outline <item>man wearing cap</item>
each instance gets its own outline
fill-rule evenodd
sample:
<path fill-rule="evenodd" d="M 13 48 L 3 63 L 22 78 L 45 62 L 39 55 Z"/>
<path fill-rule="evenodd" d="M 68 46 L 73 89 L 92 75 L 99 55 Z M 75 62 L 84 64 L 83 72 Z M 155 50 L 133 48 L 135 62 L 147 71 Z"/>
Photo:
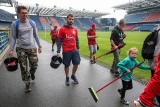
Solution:
<path fill-rule="evenodd" d="M 90 52 L 90 63 L 94 64 L 92 63 L 94 63 L 93 59 L 93 55 L 96 53 L 97 49 L 97 45 L 96 38 L 99 36 L 96 36 L 96 25 L 97 24 L 93 23 L 91 28 L 87 31 L 88 45 Z"/>
<path fill-rule="evenodd" d="M 126 36 L 124 33 L 122 29 L 125 25 L 125 20 L 123 19 L 122 18 L 119 22 L 118 26 L 117 27 L 116 25 L 112 31 L 110 38 L 111 46 L 111 48 L 118 48 L 119 43 L 120 44 L 124 44 L 123 40 Z M 117 49 L 117 50 L 113 52 L 113 56 L 114 56 L 113 62 L 110 70 L 113 74 L 114 72 L 116 76 L 118 76 L 119 74 L 119 73 L 117 65 L 120 61 L 120 49 Z"/>

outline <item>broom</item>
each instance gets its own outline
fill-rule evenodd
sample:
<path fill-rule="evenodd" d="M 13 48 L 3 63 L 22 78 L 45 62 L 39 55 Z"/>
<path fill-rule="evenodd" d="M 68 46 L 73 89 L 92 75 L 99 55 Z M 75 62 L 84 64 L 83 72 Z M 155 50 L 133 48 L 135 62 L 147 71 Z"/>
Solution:
<path fill-rule="evenodd" d="M 99 99 L 97 95 L 97 93 L 105 88 L 116 81 L 123 76 L 127 74 L 126 72 L 124 73 L 120 76 L 119 76 L 107 84 L 98 90 L 96 92 L 93 87 L 88 88 L 92 97 L 93 97 L 93 98 L 96 103 Z M 129 70 L 131 71 L 142 64 L 143 62 L 144 64 L 144 61 L 138 64 Z"/>
<path fill-rule="evenodd" d="M 125 42 L 124 44 L 119 44 L 117 48 L 113 48 L 109 51 L 97 57 L 95 56 L 93 56 L 93 60 L 95 64 L 96 62 L 96 60 L 101 57 L 105 55 L 107 55 L 111 53 L 112 53 L 118 49 L 122 48 L 125 44 L 126 46 Z"/>

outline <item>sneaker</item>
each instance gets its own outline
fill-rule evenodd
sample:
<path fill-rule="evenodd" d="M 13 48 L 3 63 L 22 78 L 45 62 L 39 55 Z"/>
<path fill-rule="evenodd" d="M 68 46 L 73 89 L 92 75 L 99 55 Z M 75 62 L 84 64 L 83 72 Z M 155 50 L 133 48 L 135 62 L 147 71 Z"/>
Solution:
<path fill-rule="evenodd" d="M 159 105 L 158 101 L 154 100 L 153 104 L 156 106 L 160 106 Z"/>
<path fill-rule="evenodd" d="M 35 80 L 35 75 L 33 74 L 31 74 L 31 79 L 34 80 Z"/>
<path fill-rule="evenodd" d="M 79 84 L 79 83 L 75 75 L 72 75 L 71 78 L 74 82 L 75 84 Z"/>
<path fill-rule="evenodd" d="M 118 89 L 119 94 L 121 95 L 122 93 L 122 89 Z"/>
<path fill-rule="evenodd" d="M 26 92 L 30 92 L 31 90 L 30 83 L 26 84 Z"/>
<path fill-rule="evenodd" d="M 68 86 L 70 85 L 69 78 L 70 77 L 66 77 L 65 85 Z"/>
<path fill-rule="evenodd" d="M 109 72 L 114 73 L 114 70 L 112 69 L 109 70 L 111 71 Z"/>
<path fill-rule="evenodd" d="M 129 105 L 129 102 L 124 99 L 121 99 L 120 102 L 126 105 Z"/>
<path fill-rule="evenodd" d="M 92 60 L 89 61 L 91 62 L 89 63 L 94 64 L 94 61 Z"/>

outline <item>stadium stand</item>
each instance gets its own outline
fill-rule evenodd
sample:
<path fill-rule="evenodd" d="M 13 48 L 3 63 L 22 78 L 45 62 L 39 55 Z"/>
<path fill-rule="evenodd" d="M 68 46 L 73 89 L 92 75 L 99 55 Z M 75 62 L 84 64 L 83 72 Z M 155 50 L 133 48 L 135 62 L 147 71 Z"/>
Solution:
<path fill-rule="evenodd" d="M 77 17 L 76 19 L 75 17 L 74 22 L 74 27 L 75 25 L 78 29 L 82 31 L 82 30 L 86 30 L 82 24 Z"/>
<path fill-rule="evenodd" d="M 61 26 L 57 20 L 53 17 L 49 17 L 50 20 L 53 26 L 57 26 L 57 29 L 60 29 Z"/>
<path fill-rule="evenodd" d="M 42 25 L 40 21 L 38 16 L 36 15 L 31 15 L 29 16 L 31 20 L 32 18 L 33 22 L 34 20 L 37 26 L 38 30 L 43 30 Z"/>
<path fill-rule="evenodd" d="M 12 21 L 14 18 L 12 14 L 4 10 L 0 9 L 0 21 Z"/>
<path fill-rule="evenodd" d="M 58 22 L 60 25 L 61 26 L 62 26 L 66 23 L 65 22 L 63 17 L 54 17 Z"/>
<path fill-rule="evenodd" d="M 39 19 L 44 30 L 45 28 L 47 31 L 52 29 L 51 28 L 51 27 L 46 18 L 47 17 L 40 16 Z"/>
<path fill-rule="evenodd" d="M 138 0 L 140 1 L 136 1 L 121 5 L 116 6 L 112 7 L 116 9 L 127 10 L 127 15 L 124 17 L 127 23 L 127 26 L 123 29 L 125 30 L 142 31 L 150 31 L 155 29 L 159 27 L 160 23 L 160 10 L 158 5 L 156 5 L 160 3 L 160 1 L 158 0 Z M 134 26 L 130 26 L 131 23 Z"/>
<path fill-rule="evenodd" d="M 125 16 L 125 19 L 127 23 L 135 23 L 139 22 L 144 18 L 148 16 L 148 13 L 139 13 L 135 14 L 130 14 Z"/>
<path fill-rule="evenodd" d="M 7 32 L 6 31 L 2 31 L 1 29 L 0 34 L 0 53 L 1 53 L 5 50 L 8 45 L 9 39 L 7 35 Z"/>
<path fill-rule="evenodd" d="M 129 25 L 127 26 L 126 26 L 122 29 L 126 31 L 131 31 L 135 29 L 137 26 L 135 25 Z"/>
<path fill-rule="evenodd" d="M 137 28 L 133 30 L 136 31 L 150 31 L 151 29 L 155 29 L 159 26 L 154 24 L 150 25 L 148 25 L 144 24 L 146 25 L 141 25 L 137 26 Z"/>
<path fill-rule="evenodd" d="M 151 12 L 149 15 L 149 16 L 142 20 L 142 22 L 146 22 L 155 21 L 159 21 L 160 19 L 160 12 Z"/>

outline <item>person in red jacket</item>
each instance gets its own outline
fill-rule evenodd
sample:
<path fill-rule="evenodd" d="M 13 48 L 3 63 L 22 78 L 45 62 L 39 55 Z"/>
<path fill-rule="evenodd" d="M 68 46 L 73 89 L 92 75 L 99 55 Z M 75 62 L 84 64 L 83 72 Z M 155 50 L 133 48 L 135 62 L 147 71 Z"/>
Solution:
<path fill-rule="evenodd" d="M 57 26 L 54 26 L 54 29 L 51 30 L 50 33 L 52 41 L 52 51 L 54 51 L 54 45 L 57 41 L 58 33 Z"/>
<path fill-rule="evenodd" d="M 69 70 L 70 62 L 72 61 L 73 66 L 72 71 L 71 79 L 77 84 L 79 83 L 75 75 L 76 72 L 81 59 L 80 60 L 79 50 L 78 52 L 79 48 L 79 44 L 78 33 L 77 28 L 73 26 L 74 20 L 74 16 L 72 14 L 68 14 L 66 21 L 68 23 L 66 24 L 59 30 L 59 34 L 57 48 L 57 55 L 58 57 L 62 56 L 60 55 L 61 45 L 62 47 L 63 53 L 62 51 L 63 57 L 63 63 L 65 66 L 64 70 L 65 68 L 66 79 L 65 83 L 68 87 L 70 85 L 69 78 Z"/>
<path fill-rule="evenodd" d="M 142 92 L 141 95 L 138 97 L 140 98 L 136 101 L 134 101 L 136 107 L 152 107 L 154 106 L 153 103 L 155 96 L 160 94 L 160 54 L 159 52 L 158 59 L 158 63 L 156 69 L 156 70 L 153 76 L 150 80 L 148 84 L 144 90 L 143 94 Z"/>
<path fill-rule="evenodd" d="M 97 45 L 96 38 L 99 36 L 96 36 L 96 25 L 97 24 L 93 23 L 91 28 L 87 31 L 88 45 L 90 52 L 90 62 L 93 63 L 94 63 L 93 59 L 92 59 L 94 54 L 96 53 L 97 49 Z"/>

